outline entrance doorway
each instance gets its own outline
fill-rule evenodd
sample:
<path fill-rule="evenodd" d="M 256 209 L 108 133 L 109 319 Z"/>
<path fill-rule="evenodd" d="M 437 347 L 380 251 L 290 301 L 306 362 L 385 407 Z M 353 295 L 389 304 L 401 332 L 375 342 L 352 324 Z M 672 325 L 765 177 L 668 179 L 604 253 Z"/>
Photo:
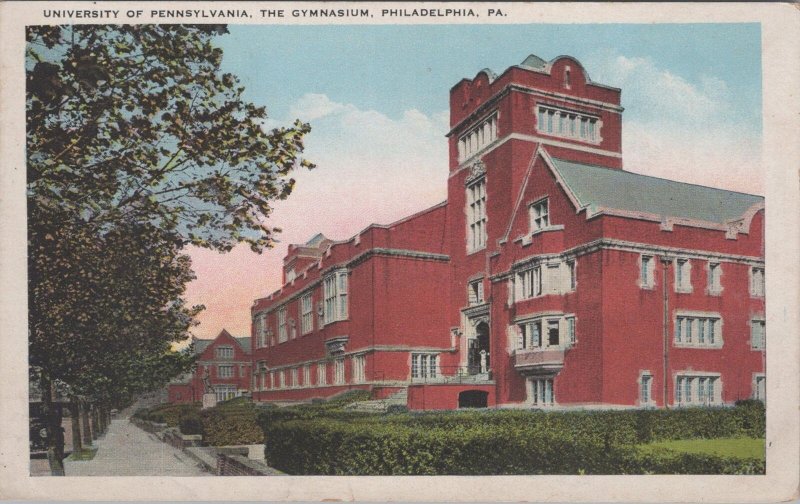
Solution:
<path fill-rule="evenodd" d="M 490 346 L 489 327 L 488 322 L 482 321 L 475 326 L 475 337 L 469 340 L 468 357 L 468 368 L 469 374 L 477 374 L 483 372 L 487 372 L 490 367 L 490 359 L 489 350 Z"/>

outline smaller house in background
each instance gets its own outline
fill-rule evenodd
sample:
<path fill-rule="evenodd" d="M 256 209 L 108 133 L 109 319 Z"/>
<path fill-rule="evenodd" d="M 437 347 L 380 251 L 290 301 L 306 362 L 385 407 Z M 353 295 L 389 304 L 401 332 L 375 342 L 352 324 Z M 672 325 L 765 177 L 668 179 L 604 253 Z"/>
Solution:
<path fill-rule="evenodd" d="M 205 390 L 204 379 L 205 377 L 216 395 L 218 402 L 249 393 L 252 378 L 251 345 L 251 337 L 234 337 L 227 331 L 223 329 L 213 340 L 193 338 L 194 350 L 197 356 L 196 366 L 193 373 L 188 373 L 172 381 L 168 386 L 169 403 L 200 401 Z"/>

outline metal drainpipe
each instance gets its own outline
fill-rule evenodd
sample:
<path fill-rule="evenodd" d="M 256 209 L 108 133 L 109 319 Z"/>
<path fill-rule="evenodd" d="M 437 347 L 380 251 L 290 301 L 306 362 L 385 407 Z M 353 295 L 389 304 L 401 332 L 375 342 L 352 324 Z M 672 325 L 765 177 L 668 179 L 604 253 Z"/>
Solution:
<path fill-rule="evenodd" d="M 662 257 L 661 260 L 663 268 L 662 268 L 663 314 L 663 374 L 662 378 L 663 398 L 663 404 L 665 409 L 669 409 L 668 394 L 668 384 L 669 344 L 669 315 L 668 292 L 668 269 L 671 259 L 667 257 Z"/>

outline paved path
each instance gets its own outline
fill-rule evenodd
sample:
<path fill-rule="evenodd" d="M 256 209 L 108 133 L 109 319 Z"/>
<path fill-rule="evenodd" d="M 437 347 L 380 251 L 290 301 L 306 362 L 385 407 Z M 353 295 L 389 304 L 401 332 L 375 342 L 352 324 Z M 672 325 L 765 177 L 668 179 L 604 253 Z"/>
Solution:
<path fill-rule="evenodd" d="M 179 450 L 159 440 L 153 435 L 142 430 L 130 423 L 127 417 L 113 419 L 106 434 L 94 444 L 99 449 L 94 459 L 87 461 L 75 461 L 65 460 L 65 472 L 67 476 L 212 476 L 200 468 L 196 462 Z"/>

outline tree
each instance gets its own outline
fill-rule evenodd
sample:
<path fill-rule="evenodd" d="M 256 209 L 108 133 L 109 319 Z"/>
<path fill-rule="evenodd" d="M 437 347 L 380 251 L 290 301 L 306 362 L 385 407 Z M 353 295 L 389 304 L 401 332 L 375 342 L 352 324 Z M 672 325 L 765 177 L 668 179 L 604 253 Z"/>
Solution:
<path fill-rule="evenodd" d="M 116 397 L 129 396 L 187 365 L 167 350 L 170 344 L 185 338 L 198 308 L 186 307 L 181 297 L 191 276 L 190 262 L 180 251 L 188 244 L 226 251 L 242 241 L 258 252 L 273 245 L 276 230 L 267 225 L 273 201 L 288 197 L 294 184 L 290 171 L 314 165 L 301 157 L 309 125 L 296 121 L 292 126 L 265 130 L 266 109 L 245 100 L 237 77 L 220 72 L 222 53 L 212 42 L 227 31 L 223 26 L 136 25 L 28 26 L 26 60 L 27 88 L 27 156 L 29 227 L 29 313 L 31 365 L 41 370 L 43 390 L 56 379 L 68 384 L 75 395 L 91 395 L 107 403 Z M 53 419 L 48 425 L 48 438 L 56 459 L 59 441 Z"/>

